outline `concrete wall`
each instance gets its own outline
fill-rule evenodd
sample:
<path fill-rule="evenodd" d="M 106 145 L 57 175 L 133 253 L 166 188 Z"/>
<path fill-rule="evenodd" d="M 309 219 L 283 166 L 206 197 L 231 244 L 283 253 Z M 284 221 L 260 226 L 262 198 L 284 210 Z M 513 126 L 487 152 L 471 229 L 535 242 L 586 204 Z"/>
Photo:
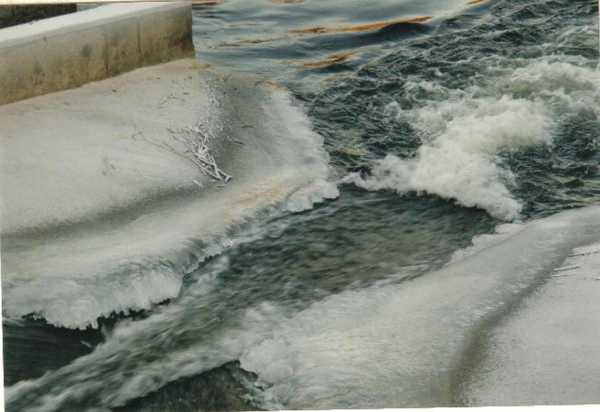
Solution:
<path fill-rule="evenodd" d="M 136 68 L 193 56 L 191 3 L 155 3 L 115 4 L 0 30 L 0 105 L 51 92 L 77 87 L 88 82 L 113 76 Z"/>

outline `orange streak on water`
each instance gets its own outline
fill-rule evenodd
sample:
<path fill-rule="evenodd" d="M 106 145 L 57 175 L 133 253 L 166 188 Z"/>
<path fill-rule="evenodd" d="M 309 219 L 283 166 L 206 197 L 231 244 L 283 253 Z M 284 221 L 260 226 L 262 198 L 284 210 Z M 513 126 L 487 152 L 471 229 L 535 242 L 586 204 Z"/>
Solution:
<path fill-rule="evenodd" d="M 305 68 L 320 68 L 344 62 L 356 53 L 352 52 L 348 52 L 346 53 L 340 53 L 328 55 L 326 60 L 318 61 L 308 61 L 310 62 L 295 61 L 287 62 L 294 66 Z"/>
<path fill-rule="evenodd" d="M 220 1 L 192 1 L 192 6 L 206 7 L 210 7 L 219 5 Z"/>
<path fill-rule="evenodd" d="M 367 24 L 354 26 L 323 27 L 318 27 L 290 30 L 290 33 L 301 35 L 322 34 L 331 33 L 354 32 L 373 30 L 381 29 L 387 27 L 397 24 L 408 23 L 423 23 L 432 19 L 432 16 L 423 16 L 421 17 L 411 18 Z"/>

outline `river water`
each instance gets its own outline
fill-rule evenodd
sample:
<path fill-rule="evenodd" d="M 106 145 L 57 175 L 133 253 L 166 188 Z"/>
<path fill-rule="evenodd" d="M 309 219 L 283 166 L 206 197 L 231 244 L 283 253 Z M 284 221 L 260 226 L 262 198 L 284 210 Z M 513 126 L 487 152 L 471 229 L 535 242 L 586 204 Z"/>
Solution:
<path fill-rule="evenodd" d="M 267 214 L 232 235 L 232 245 L 183 276 L 177 297 L 137 312 L 101 319 L 97 329 L 73 330 L 27 318 L 4 320 L 7 410 L 138 410 L 379 408 L 384 407 L 457 405 L 459 382 L 469 372 L 460 369 L 472 339 L 535 286 L 577 246 L 598 240 L 600 187 L 600 73 L 598 69 L 598 6 L 596 0 L 492 0 L 468 3 L 464 0 L 382 0 L 375 3 L 349 0 L 231 0 L 194 6 L 194 39 L 198 59 L 280 83 L 291 91 L 314 132 L 321 136 L 339 196 L 301 212 L 279 211 Z M 491 244 L 487 252 L 468 257 L 481 247 Z M 560 212 L 578 209 L 579 215 Z"/>

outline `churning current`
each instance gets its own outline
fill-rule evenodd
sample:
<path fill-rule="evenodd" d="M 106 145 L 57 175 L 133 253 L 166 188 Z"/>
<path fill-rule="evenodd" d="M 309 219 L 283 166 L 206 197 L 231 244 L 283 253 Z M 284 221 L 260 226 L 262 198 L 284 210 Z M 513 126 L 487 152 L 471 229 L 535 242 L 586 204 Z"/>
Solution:
<path fill-rule="evenodd" d="M 40 222 L 16 221 L 15 232 L 2 238 L 6 404 L 9 411 L 112 410 L 116 411 L 377 408 L 381 407 L 483 405 L 550 403 L 598 403 L 597 376 L 589 372 L 598 361 L 587 357 L 599 344 L 583 347 L 554 379 L 542 365 L 561 348 L 511 345 L 528 333 L 550 342 L 555 329 L 541 323 L 541 309 L 560 322 L 561 309 L 598 287 L 600 275 L 600 91 L 598 8 L 596 0 L 413 0 L 366 2 L 350 0 L 232 0 L 201 3 L 192 10 L 196 58 L 249 75 L 237 80 L 210 74 L 198 87 L 211 98 L 200 110 L 207 120 L 219 118 L 214 136 L 227 129 L 250 154 L 227 166 L 235 172 L 231 185 L 200 200 L 186 194 L 143 212 L 147 219 L 86 222 L 85 227 L 50 238 L 19 231 L 19 225 L 40 224 L 51 217 L 50 205 L 35 205 Z M 568 345 L 586 341 L 599 320 L 589 313 L 570 322 L 584 331 Z M 154 190 L 172 193 L 179 177 L 159 177 Z M 292 93 L 273 87 L 256 90 L 257 78 L 280 83 Z M 519 370 L 533 352 L 539 354 L 538 369 Z M 101 198 L 90 192 L 90 209 Z M 224 229 L 198 234 L 210 225 Z"/>

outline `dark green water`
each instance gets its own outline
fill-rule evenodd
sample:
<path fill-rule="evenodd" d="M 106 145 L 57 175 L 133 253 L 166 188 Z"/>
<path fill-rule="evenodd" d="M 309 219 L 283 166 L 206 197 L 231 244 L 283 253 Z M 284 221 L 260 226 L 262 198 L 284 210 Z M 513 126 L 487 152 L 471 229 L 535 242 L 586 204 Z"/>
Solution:
<path fill-rule="evenodd" d="M 376 390 L 357 404 L 340 382 L 351 372 L 335 366 L 336 339 L 303 342 L 302 328 L 313 331 L 302 314 L 333 320 L 314 327 L 335 331 L 352 329 L 353 302 L 363 302 L 360 311 L 377 305 L 388 287 L 398 287 L 446 265 L 455 251 L 469 246 L 474 236 L 492 232 L 499 223 L 527 221 L 596 203 L 600 195 L 600 74 L 598 70 L 598 8 L 595 0 L 492 0 L 469 6 L 460 1 L 380 1 L 375 8 L 365 2 L 339 0 L 286 3 L 240 0 L 194 9 L 194 35 L 198 57 L 213 63 L 280 82 L 293 92 L 321 136 L 340 181 L 340 197 L 299 214 L 279 214 L 242 232 L 238 243 L 185 277 L 181 296 L 146 313 L 105 321 L 103 331 L 69 332 L 28 320 L 5 326 L 5 383 L 9 386 L 27 378 L 9 396 L 8 410 L 146 410 L 244 409 L 319 406 L 313 401 L 336 395 L 335 407 L 381 405 Z M 314 369 L 310 351 L 331 352 L 332 367 L 310 374 L 310 383 L 293 379 L 293 371 Z M 265 341 L 300 341 L 295 351 L 276 344 L 263 347 Z M 412 310 L 443 317 L 443 309 L 415 306 Z M 444 397 L 434 390 L 425 405 L 442 405 Z M 406 406 L 401 389 L 386 407 Z M 382 21 L 391 23 L 384 27 L 365 31 L 356 27 Z M 293 30 L 321 27 L 318 31 L 300 35 Z M 420 23 L 400 21 L 425 16 L 433 17 Z M 383 379 L 375 369 L 368 379 Z M 410 318 L 414 313 L 396 313 L 397 317 Z M 382 335 L 376 341 L 399 338 Z M 370 341 L 357 339 L 357 348 Z M 270 360 L 264 368 L 261 355 Z M 318 381 L 323 389 L 311 386 Z"/>
<path fill-rule="evenodd" d="M 391 154 L 403 159 L 417 156 L 423 141 L 442 146 L 450 140 L 459 142 L 462 152 L 475 150 L 491 157 L 490 162 L 500 167 L 499 179 L 522 206 L 521 217 L 529 218 L 584 204 L 598 195 L 598 71 L 597 5 L 592 1 L 565 2 L 511 1 L 491 1 L 468 7 L 463 2 L 385 2 L 365 10 L 351 2 L 306 2 L 263 9 L 258 2 L 227 2 L 223 6 L 197 10 L 195 33 L 199 58 L 277 80 L 291 88 L 305 105 L 317 131 L 325 137 L 332 164 L 344 175 L 351 171 L 370 172 L 372 162 Z M 298 36 L 288 33 L 293 29 L 318 26 L 351 27 L 384 16 L 388 22 L 416 16 L 433 16 L 431 21 L 421 24 L 400 23 L 375 31 Z M 289 63 L 327 62 L 330 53 L 351 53 L 349 60 L 317 68 L 300 68 Z M 474 149 L 476 135 L 487 132 L 513 134 L 513 141 L 503 141 L 501 136 Z M 280 39 L 251 45 L 233 39 Z M 427 185 L 421 183 L 408 185 L 407 192 Z M 238 14 L 234 11 L 241 3 L 249 7 Z M 264 13 L 273 17 L 273 21 L 260 21 Z M 508 130 L 504 120 L 512 121 L 515 130 Z M 462 142 L 453 134 L 459 131 L 465 135 Z M 444 192 L 433 184 L 430 193 Z M 449 163 L 447 173 L 453 172 Z"/>

